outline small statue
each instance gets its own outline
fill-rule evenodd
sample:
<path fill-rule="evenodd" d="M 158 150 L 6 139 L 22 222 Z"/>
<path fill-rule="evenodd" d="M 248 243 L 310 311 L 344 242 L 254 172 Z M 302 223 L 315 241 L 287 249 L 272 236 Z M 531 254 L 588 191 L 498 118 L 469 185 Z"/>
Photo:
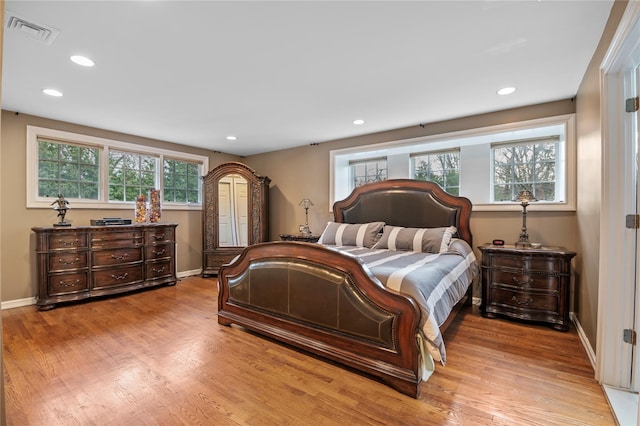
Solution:
<path fill-rule="evenodd" d="M 69 203 L 62 194 L 58 194 L 58 198 L 53 202 L 52 201 L 51 205 L 55 205 L 54 209 L 58 211 L 58 217 L 60 218 L 58 223 L 54 224 L 54 226 L 71 226 L 71 224 L 65 221 L 65 216 L 68 209 Z"/>

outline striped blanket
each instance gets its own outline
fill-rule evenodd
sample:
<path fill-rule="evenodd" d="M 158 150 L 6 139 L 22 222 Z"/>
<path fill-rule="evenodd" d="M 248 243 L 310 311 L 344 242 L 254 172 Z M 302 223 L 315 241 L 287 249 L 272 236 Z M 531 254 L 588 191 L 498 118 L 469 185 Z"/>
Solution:
<path fill-rule="evenodd" d="M 326 246 L 356 256 L 366 264 L 369 269 L 386 287 L 410 296 L 415 300 L 421 311 L 420 325 L 426 348 L 433 359 L 444 364 L 446 360 L 446 352 L 439 326 L 443 324 L 455 304 L 462 298 L 478 272 L 478 266 L 471 247 L 463 240 L 456 239 L 451 242 L 448 252 L 438 254 L 401 251 L 379 250 L 349 246 Z"/>

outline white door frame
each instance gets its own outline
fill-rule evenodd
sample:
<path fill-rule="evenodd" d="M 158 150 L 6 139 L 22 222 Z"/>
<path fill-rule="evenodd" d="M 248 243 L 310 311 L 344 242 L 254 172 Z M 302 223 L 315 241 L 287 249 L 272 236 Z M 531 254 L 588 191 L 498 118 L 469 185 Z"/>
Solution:
<path fill-rule="evenodd" d="M 628 301 L 634 300 L 635 260 L 635 233 L 624 227 L 625 215 L 635 211 L 635 196 L 631 201 L 626 195 L 635 191 L 633 172 L 625 160 L 633 149 L 625 142 L 624 127 L 624 75 L 631 58 L 640 54 L 640 1 L 629 1 L 615 35 L 601 64 L 602 162 L 602 196 L 600 226 L 598 312 L 596 354 L 596 378 L 600 383 L 628 390 L 631 384 L 632 346 L 622 342 L 624 328 L 634 328 L 634 305 Z"/>

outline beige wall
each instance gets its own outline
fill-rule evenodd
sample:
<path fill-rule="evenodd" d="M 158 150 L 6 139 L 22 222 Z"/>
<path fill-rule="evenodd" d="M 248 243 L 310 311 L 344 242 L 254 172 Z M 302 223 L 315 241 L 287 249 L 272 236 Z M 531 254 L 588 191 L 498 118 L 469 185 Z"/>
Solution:
<path fill-rule="evenodd" d="M 312 231 L 318 233 L 322 231 L 327 221 L 331 219 L 329 201 L 329 154 L 330 150 L 464 130 L 571 113 L 575 112 L 575 103 L 569 99 L 545 104 L 429 124 L 424 127 L 418 126 L 373 134 L 257 155 L 246 158 L 246 162 L 260 174 L 268 176 L 272 179 L 270 194 L 270 232 L 272 240 L 277 240 L 279 233 L 296 232 L 299 224 L 304 224 L 304 210 L 297 204 L 306 196 L 316 204 L 309 211 L 309 224 Z M 576 249 L 575 226 L 575 212 L 530 212 L 526 218 L 530 239 L 548 245 L 559 245 L 571 249 Z M 499 238 L 515 242 L 519 236 L 522 220 L 521 214 L 512 212 L 474 212 L 470 223 L 474 239 L 474 246 Z M 479 297 L 479 288 L 473 291 Z"/>
<path fill-rule="evenodd" d="M 4 386 L 4 379 L 0 383 L 0 425 L 6 425 L 5 407 Z M 0 75 L 2 75 L 3 42 L 4 30 L 4 24 L 0 29 Z M 0 173 L 0 227 L 2 223 L 2 183 L 3 179 Z M 0 0 L 0 22 L 4 22 L 5 4 L 4 0 Z M 0 295 L 2 290 L 2 263 L 0 260 Z M 3 376 L 2 357 L 2 352 L 0 352 L 0 375 Z M 1 124 L 2 120 L 0 116 L 0 148 L 2 147 Z M 3 347 L 2 342 L 2 333 L 0 333 L 0 347 Z M 0 332 L 2 329 L 2 319 L 0 316 Z M 2 160 L 2 150 L 0 149 L 0 164 Z M 0 259 L 2 259 L 2 248 L 0 245 Z M 0 100 L 1 98 L 2 88 L 0 82 Z"/>
<path fill-rule="evenodd" d="M 576 99 L 577 155 L 578 162 L 577 175 L 578 194 L 577 198 L 576 235 L 579 251 L 575 262 L 579 280 L 576 287 L 574 311 L 594 351 L 596 346 L 598 293 L 599 281 L 600 207 L 601 203 L 602 159 L 601 115 L 600 106 L 601 97 L 600 78 L 600 65 L 614 35 L 627 4 L 627 1 L 615 1 L 603 35 L 580 85 Z"/>
<path fill-rule="evenodd" d="M 34 236 L 30 228 L 37 226 L 49 226 L 58 221 L 54 209 L 26 209 L 26 126 L 31 125 L 172 150 L 207 156 L 209 157 L 209 167 L 212 168 L 225 161 L 238 161 L 239 157 L 190 147 L 123 134 L 6 111 L 2 111 L 0 189 L 2 196 L 0 232 L 1 238 L 0 246 L 3 267 L 0 274 L 2 285 L 1 301 L 6 301 L 33 297 L 37 295 L 34 244 Z M 201 268 L 202 238 L 201 211 L 186 211 L 164 210 L 162 221 L 177 223 L 177 272 L 197 270 Z M 89 225 L 91 219 L 113 216 L 133 217 L 133 211 L 119 210 L 76 209 L 71 204 L 66 219 L 74 225 Z"/>

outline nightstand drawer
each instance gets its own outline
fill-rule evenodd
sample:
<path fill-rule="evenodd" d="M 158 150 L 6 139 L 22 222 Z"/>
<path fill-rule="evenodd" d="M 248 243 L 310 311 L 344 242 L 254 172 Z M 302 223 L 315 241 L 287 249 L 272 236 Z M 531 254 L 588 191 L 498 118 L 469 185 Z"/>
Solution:
<path fill-rule="evenodd" d="M 507 311 L 518 312 L 526 311 L 530 314 L 534 314 L 535 311 L 547 313 L 552 312 L 556 312 L 560 309 L 559 304 L 559 297 L 555 294 L 531 292 L 521 292 L 502 287 L 495 287 L 490 290 L 488 305 L 490 307 L 495 306 L 499 307 L 501 312 Z"/>
<path fill-rule="evenodd" d="M 523 269 L 530 271 L 560 271 L 563 259 L 551 257 L 539 257 L 517 256 L 493 256 L 491 259 L 491 266 L 500 268 Z"/>
<path fill-rule="evenodd" d="M 492 279 L 491 285 L 495 283 L 516 287 L 520 289 L 525 289 L 553 291 L 558 291 L 560 287 L 560 277 L 548 274 L 537 274 L 517 273 L 496 269 L 491 273 Z"/>

